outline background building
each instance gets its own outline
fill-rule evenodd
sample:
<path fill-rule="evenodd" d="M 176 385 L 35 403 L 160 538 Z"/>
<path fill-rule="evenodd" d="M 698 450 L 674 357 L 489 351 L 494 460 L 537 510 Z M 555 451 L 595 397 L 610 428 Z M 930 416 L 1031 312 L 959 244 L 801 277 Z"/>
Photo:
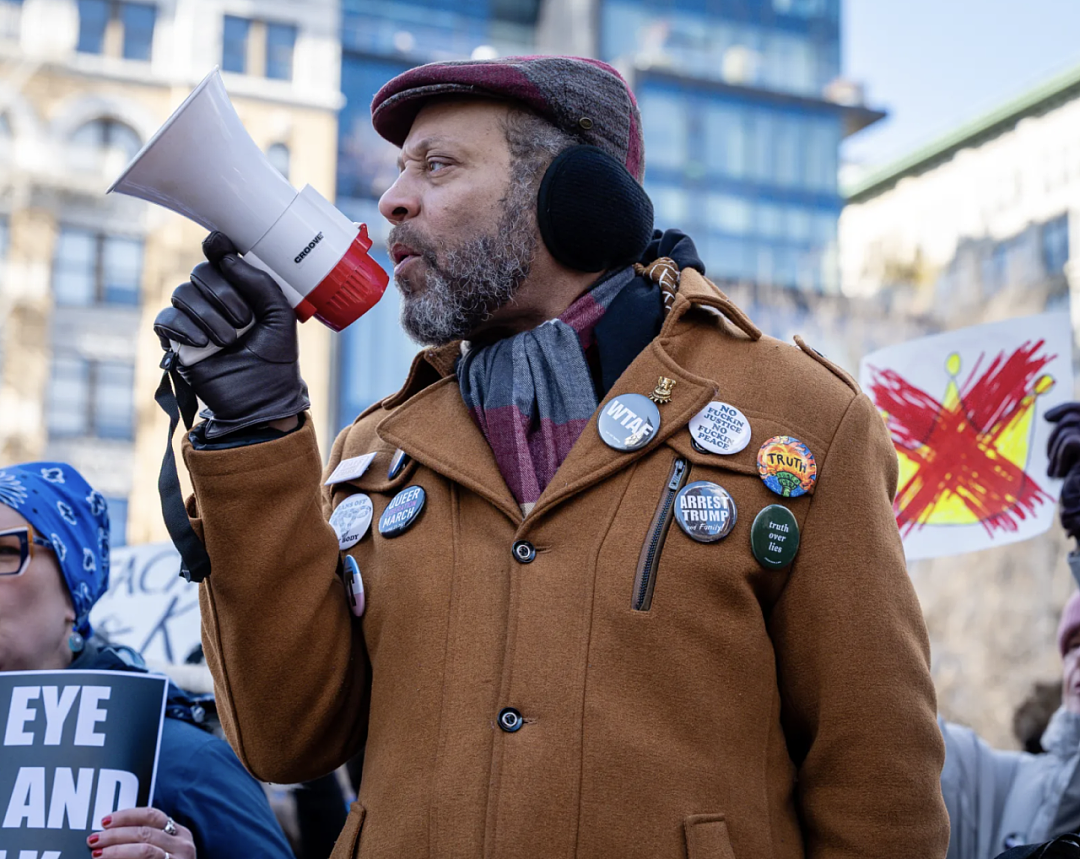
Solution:
<path fill-rule="evenodd" d="M 334 188 L 337 111 L 341 107 L 338 3 L 327 0 L 288 3 L 283 0 L 164 0 L 155 3 L 118 0 L 0 0 L 0 437 L 0 462 L 52 457 L 72 462 L 109 498 L 117 543 L 164 538 L 155 486 L 168 424 L 153 400 L 161 351 L 151 328 L 152 319 L 200 258 L 201 229 L 173 214 L 133 199 L 103 193 L 125 164 L 204 75 L 218 63 L 244 125 L 294 185 L 312 184 L 330 196 Z M 330 333 L 313 324 L 303 328 L 304 367 L 320 430 L 328 425 Z"/>
<path fill-rule="evenodd" d="M 874 331 L 879 345 L 903 340 L 912 329 L 928 332 L 1068 308 L 1071 301 L 1075 333 L 1080 309 L 1075 249 L 1080 247 L 1080 68 L 1076 68 L 1008 101 L 890 165 L 863 175 L 848 188 L 848 203 L 839 222 L 843 290 L 854 304 L 879 307 L 888 325 Z M 1058 528 L 1043 537 L 1009 547 L 910 565 L 910 570 L 921 599 L 931 635 L 935 678 L 942 712 L 976 727 L 987 738 L 1001 745 L 1011 744 L 1010 716 L 1036 680 L 1060 679 L 1060 663 L 1053 644 L 1058 614 L 1073 585 L 1064 560 L 1066 543 Z"/>
<path fill-rule="evenodd" d="M 738 293 L 757 322 L 777 336 L 803 330 L 819 295 L 837 296 L 836 224 L 843 202 L 836 185 L 840 140 L 883 115 L 862 107 L 859 88 L 841 79 L 839 0 L 746 0 L 737 4 L 680 0 L 394 0 L 343 0 L 342 87 L 348 101 L 341 114 L 338 179 L 339 205 L 386 237 L 375 202 L 396 176 L 395 151 L 370 129 L 369 106 L 375 91 L 395 74 L 425 61 L 531 53 L 568 53 L 597 57 L 616 65 L 635 89 L 643 115 L 647 164 L 645 185 L 655 204 L 657 226 L 682 228 L 693 236 L 713 278 L 736 290 L 738 284 L 768 284 L 773 301 L 757 302 L 757 292 L 744 288 Z M 389 293 L 382 303 L 339 339 L 338 422 L 343 426 L 374 401 L 399 388 L 415 348 L 397 328 L 397 296 Z M 831 306 L 844 310 L 847 305 L 830 299 Z"/>

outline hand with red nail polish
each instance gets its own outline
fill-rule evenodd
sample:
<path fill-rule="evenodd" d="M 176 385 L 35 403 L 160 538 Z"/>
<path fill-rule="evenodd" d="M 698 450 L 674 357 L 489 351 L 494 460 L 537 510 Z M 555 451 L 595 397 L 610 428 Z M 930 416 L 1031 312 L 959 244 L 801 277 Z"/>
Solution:
<path fill-rule="evenodd" d="M 179 823 L 171 820 L 163 811 L 155 808 L 134 808 L 116 812 L 102 819 L 103 829 L 90 835 L 87 839 L 93 859 L 177 859 L 197 859 L 195 844 L 191 831 Z"/>

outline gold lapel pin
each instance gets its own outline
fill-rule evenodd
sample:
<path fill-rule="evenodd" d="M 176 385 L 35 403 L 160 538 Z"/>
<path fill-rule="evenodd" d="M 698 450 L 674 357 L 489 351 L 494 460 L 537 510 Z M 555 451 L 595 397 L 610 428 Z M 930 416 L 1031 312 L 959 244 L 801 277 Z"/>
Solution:
<path fill-rule="evenodd" d="M 676 380 L 661 376 L 653 392 L 649 395 L 649 399 L 658 404 L 665 404 L 670 402 L 672 397 L 672 390 L 677 382 Z"/>

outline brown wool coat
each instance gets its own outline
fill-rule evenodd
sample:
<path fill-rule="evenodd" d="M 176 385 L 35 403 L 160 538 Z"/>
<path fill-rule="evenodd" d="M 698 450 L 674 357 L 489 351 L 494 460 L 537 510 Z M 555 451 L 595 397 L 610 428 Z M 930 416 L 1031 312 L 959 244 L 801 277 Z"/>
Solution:
<path fill-rule="evenodd" d="M 759 336 L 710 282 L 688 270 L 662 332 L 623 374 L 609 394 L 651 392 L 661 374 L 677 381 L 656 438 L 635 454 L 605 447 L 592 420 L 524 523 L 486 442 L 464 407 L 452 370 L 454 347 L 421 354 L 403 390 L 369 410 L 338 437 L 328 464 L 376 450 L 374 463 L 359 480 L 323 489 L 319 451 L 309 427 L 272 442 L 222 451 L 184 450 L 196 491 L 191 510 L 213 560 L 213 575 L 202 587 L 203 635 L 225 729 L 241 760 L 259 777 L 280 783 L 310 779 L 366 748 L 363 787 L 333 856 L 390 859 L 405 857 L 639 859 L 878 859 L 945 856 L 949 830 L 938 781 L 944 755 L 928 666 L 928 641 L 891 510 L 898 465 L 879 414 L 850 378 L 813 352 Z M 661 553 L 650 610 L 631 610 L 638 556 L 675 462 L 689 462 L 691 479 L 724 485 L 739 506 L 736 529 L 719 544 L 695 543 L 673 523 Z M 339 575 L 337 540 L 326 519 L 332 507 L 357 491 L 370 495 L 377 518 L 396 492 L 414 484 L 427 490 L 427 507 L 412 528 L 393 540 L 371 532 L 350 550 L 363 572 L 368 608 L 361 622 L 352 620 Z M 801 438 L 816 456 L 820 475 L 813 495 L 781 500 L 766 488 L 755 471 L 756 450 L 765 439 L 782 433 Z M 692 448 L 686 422 L 713 398 L 737 405 L 752 422 L 752 444 L 734 456 L 703 455 Z M 749 529 L 759 509 L 781 501 L 795 513 L 803 535 L 798 557 L 785 571 L 764 570 L 751 555 Z M 526 724 L 514 734 L 499 730 L 495 717 L 505 705 L 520 709 Z M 399 446 L 414 460 L 396 480 L 387 480 L 387 465 Z M 516 539 L 535 544 L 536 561 L 521 565 L 510 553 Z"/>

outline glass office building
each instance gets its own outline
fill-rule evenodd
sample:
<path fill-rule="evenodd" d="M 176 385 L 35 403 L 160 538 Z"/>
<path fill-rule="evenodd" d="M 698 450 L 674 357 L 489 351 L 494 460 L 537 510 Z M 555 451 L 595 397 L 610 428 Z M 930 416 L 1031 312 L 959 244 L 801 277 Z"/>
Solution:
<path fill-rule="evenodd" d="M 593 0 L 590 12 L 592 54 L 618 67 L 632 84 L 642 110 L 646 149 L 646 188 L 655 203 L 657 227 L 680 227 L 694 238 L 713 280 L 762 283 L 814 293 L 837 291 L 836 226 L 842 202 L 837 185 L 840 139 L 882 116 L 860 106 L 840 80 L 840 0 Z M 344 0 L 342 88 L 349 101 L 341 116 L 338 201 L 344 210 L 381 232 L 376 200 L 394 178 L 396 153 L 371 130 L 368 109 L 373 94 L 393 75 L 417 63 L 443 59 L 559 51 L 559 45 L 535 45 L 540 14 L 559 14 L 536 0 L 382 2 Z M 397 328 L 397 294 L 389 294 L 382 304 L 340 339 L 339 420 L 344 425 L 375 400 L 399 388 L 414 347 Z"/>

